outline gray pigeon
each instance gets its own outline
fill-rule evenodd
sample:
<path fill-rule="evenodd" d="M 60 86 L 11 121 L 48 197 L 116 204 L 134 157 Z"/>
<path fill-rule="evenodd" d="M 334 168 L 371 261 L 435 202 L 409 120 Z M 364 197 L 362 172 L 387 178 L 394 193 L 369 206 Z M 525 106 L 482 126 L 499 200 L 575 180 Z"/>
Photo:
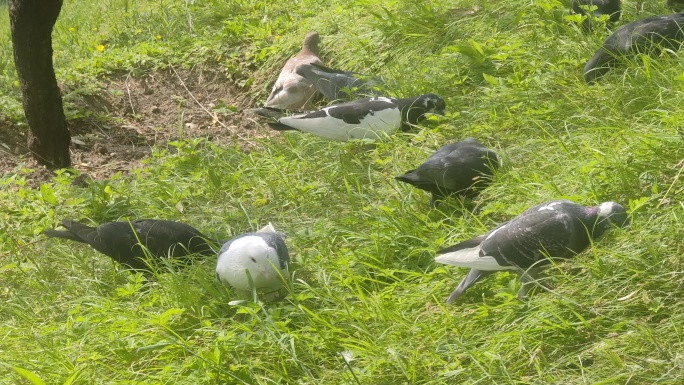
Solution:
<path fill-rule="evenodd" d="M 215 255 L 212 247 L 216 244 L 196 229 L 184 223 L 164 220 L 144 219 L 129 221 L 120 221 L 105 223 L 95 227 L 88 226 L 73 220 L 65 219 L 61 223 L 67 230 L 43 230 L 45 236 L 67 239 L 88 244 L 98 251 L 108 256 L 119 263 L 133 269 L 145 270 L 150 268 L 144 259 L 145 255 L 142 246 L 146 248 L 151 256 L 158 259 L 168 257 L 183 260 L 194 253 L 204 256 Z"/>
<path fill-rule="evenodd" d="M 353 72 L 332 69 L 319 64 L 313 63 L 298 65 L 295 70 L 296 73 L 314 84 L 317 90 L 321 93 L 328 99 L 332 101 L 346 101 L 366 97 L 379 95 L 380 91 L 385 87 L 385 83 L 378 77 L 372 77 Z"/>
<path fill-rule="evenodd" d="M 302 64 L 322 64 L 319 55 L 319 35 L 315 32 L 309 32 L 304 39 L 303 45 L 298 54 L 291 58 L 286 62 L 277 79 L 269 96 L 263 106 L 284 109 L 298 109 L 303 108 L 308 109 L 312 108 L 311 100 L 317 92 L 313 84 L 296 73 L 295 68 Z"/>
<path fill-rule="evenodd" d="M 282 234 L 277 232 L 270 222 L 269 224 L 257 232 L 240 235 L 225 243 L 219 251 L 216 269 L 216 275 L 223 286 L 235 288 L 241 294 L 249 293 L 253 286 L 257 291 L 270 292 L 278 290 L 283 284 L 282 277 L 288 277 L 289 253 Z"/>
<path fill-rule="evenodd" d="M 486 148 L 473 138 L 468 138 L 462 141 L 442 146 L 417 168 L 409 171 L 403 175 L 395 177 L 397 180 L 408 183 L 417 188 L 427 191 L 432 194 L 430 206 L 434 207 L 436 201 L 450 195 L 459 195 L 471 198 L 478 195 L 480 191 L 490 185 L 493 172 L 499 166 L 497 157 L 495 152 Z"/>
<path fill-rule="evenodd" d="M 590 30 L 591 28 L 592 18 L 597 18 L 603 15 L 609 15 L 609 22 L 613 23 L 618 21 L 621 15 L 621 0 L 571 0 L 571 8 L 574 13 L 587 16 L 582 25 L 585 30 Z M 592 8 L 591 15 L 587 15 L 586 10 Z"/>
<path fill-rule="evenodd" d="M 678 50 L 684 38 L 684 32 L 682 28 L 684 24 L 684 14 L 672 14 L 664 16 L 654 16 L 639 20 L 623 25 L 604 41 L 603 45 L 585 65 L 584 70 L 584 78 L 587 83 L 593 82 L 605 74 L 619 62 L 620 58 L 635 53 L 648 53 L 657 49 L 663 49 Z"/>
<path fill-rule="evenodd" d="M 310 133 L 323 138 L 340 141 L 346 141 L 350 139 L 376 139 L 384 135 L 390 135 L 400 128 L 407 130 L 410 124 L 415 124 L 424 119 L 427 113 L 443 114 L 446 104 L 442 98 L 434 94 L 425 94 L 416 97 L 401 99 L 382 97 L 360 99 L 355 101 L 333 105 L 305 114 L 284 117 L 279 119 L 274 123 L 267 123 L 270 127 L 278 131 L 295 130 Z"/>
<path fill-rule="evenodd" d="M 670 8 L 672 10 L 676 10 L 681 11 L 684 7 L 684 0 L 666 0 L 666 6 Z"/>
<path fill-rule="evenodd" d="M 536 281 L 538 274 L 543 267 L 550 263 L 549 259 L 559 260 L 571 258 L 588 247 L 593 239 L 597 238 L 613 226 L 623 227 L 629 224 L 629 219 L 624 207 L 614 202 L 604 202 L 597 206 L 587 207 L 565 200 L 558 200 L 543 203 L 530 208 L 511 220 L 495 228 L 484 235 L 465 241 L 437 252 L 436 262 L 472 269 L 445 301 L 450 305 L 471 286 L 481 278 L 497 271 L 510 270 L 517 272 L 521 276 L 522 286 L 518 294 L 519 299 L 524 297 L 530 283 Z"/>

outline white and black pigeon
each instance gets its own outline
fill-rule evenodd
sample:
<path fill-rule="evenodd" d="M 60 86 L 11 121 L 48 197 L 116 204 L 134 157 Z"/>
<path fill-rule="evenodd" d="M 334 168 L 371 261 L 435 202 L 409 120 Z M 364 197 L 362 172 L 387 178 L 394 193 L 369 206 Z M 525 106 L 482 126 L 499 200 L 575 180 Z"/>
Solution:
<path fill-rule="evenodd" d="M 592 240 L 600 236 L 613 226 L 623 227 L 629 224 L 629 219 L 624 207 L 614 202 L 604 202 L 597 206 L 588 207 L 566 200 L 557 200 L 539 204 L 528 209 L 513 219 L 495 228 L 484 235 L 465 241 L 437 252 L 436 262 L 471 269 L 448 298 L 446 302 L 450 305 L 471 286 L 481 278 L 497 271 L 510 270 L 517 272 L 521 276 L 522 286 L 518 294 L 519 299 L 524 297 L 530 283 L 536 281 L 538 273 L 544 266 L 549 264 L 549 259 L 558 260 L 571 258 L 588 247 Z"/>
<path fill-rule="evenodd" d="M 661 16 L 655 16 L 642 19 L 623 25 L 604 41 L 602 46 L 584 66 L 584 78 L 587 83 L 593 82 L 604 75 L 624 57 L 636 53 L 647 53 L 661 49 L 678 50 L 684 40 L 684 13 Z"/>
<path fill-rule="evenodd" d="M 597 18 L 603 15 L 609 16 L 609 22 L 613 23 L 619 21 L 621 14 L 621 0 L 571 0 L 571 8 L 574 13 L 587 16 L 582 25 L 585 30 L 591 30 L 592 18 Z M 587 9 L 592 9 L 591 14 L 587 14 Z"/>
<path fill-rule="evenodd" d="M 267 123 L 270 127 L 278 131 L 289 130 L 296 130 L 309 133 L 323 138 L 340 141 L 346 141 L 352 139 L 376 139 L 385 135 L 392 135 L 397 129 L 408 130 L 411 124 L 415 124 L 423 120 L 428 113 L 443 114 L 446 106 L 442 98 L 434 94 L 424 94 L 416 97 L 401 99 L 386 97 L 365 98 L 350 102 L 333 105 L 305 114 L 290 116 L 278 119 L 276 123 Z"/>
<path fill-rule="evenodd" d="M 253 286 L 258 291 L 266 293 L 275 291 L 283 286 L 283 278 L 288 276 L 289 253 L 282 234 L 276 231 L 270 222 L 268 225 L 256 232 L 240 235 L 225 243 L 219 251 L 216 269 L 216 276 L 224 287 L 232 287 L 242 295 L 251 292 Z"/>
<path fill-rule="evenodd" d="M 346 101 L 364 97 L 378 96 L 386 86 L 382 79 L 354 72 L 331 69 L 320 64 L 311 63 L 313 64 L 303 64 L 296 67 L 296 73 L 306 79 L 313 83 L 317 90 L 321 93 L 328 99 L 332 101 Z"/>
<path fill-rule="evenodd" d="M 436 201 L 450 195 L 459 195 L 471 198 L 477 196 L 481 190 L 490 185 L 493 172 L 499 167 L 497 155 L 494 151 L 486 148 L 473 138 L 468 138 L 462 141 L 442 146 L 425 161 L 415 169 L 407 172 L 403 175 L 395 177 L 397 180 L 408 183 L 417 188 L 430 192 L 432 196 L 429 206 L 434 207 Z"/>
<path fill-rule="evenodd" d="M 317 91 L 312 82 L 299 75 L 295 72 L 296 67 L 302 64 L 322 64 L 319 55 L 319 34 L 315 32 L 309 32 L 305 38 L 301 50 L 293 57 L 286 62 L 279 75 L 275 83 L 271 92 L 264 105 L 266 107 L 281 109 L 313 109 L 311 102 Z"/>
<path fill-rule="evenodd" d="M 96 227 L 91 227 L 73 220 L 65 219 L 60 223 L 67 230 L 43 230 L 45 236 L 67 239 L 88 244 L 98 251 L 108 256 L 117 262 L 133 269 L 144 270 L 150 269 L 145 260 L 144 246 L 152 258 L 160 259 L 168 257 L 183 260 L 194 254 L 205 256 L 214 255 L 215 242 L 206 237 L 198 230 L 186 224 L 172 221 L 151 219 L 143 219 L 131 221 L 117 221 L 102 224 Z"/>

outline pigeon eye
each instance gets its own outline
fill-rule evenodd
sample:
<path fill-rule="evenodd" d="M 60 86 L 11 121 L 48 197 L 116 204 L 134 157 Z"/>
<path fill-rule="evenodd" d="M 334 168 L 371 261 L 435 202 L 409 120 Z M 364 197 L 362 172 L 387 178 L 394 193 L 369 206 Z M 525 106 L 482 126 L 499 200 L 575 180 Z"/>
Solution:
<path fill-rule="evenodd" d="M 255 258 L 254 257 L 250 257 L 250 260 L 255 263 L 257 262 Z"/>

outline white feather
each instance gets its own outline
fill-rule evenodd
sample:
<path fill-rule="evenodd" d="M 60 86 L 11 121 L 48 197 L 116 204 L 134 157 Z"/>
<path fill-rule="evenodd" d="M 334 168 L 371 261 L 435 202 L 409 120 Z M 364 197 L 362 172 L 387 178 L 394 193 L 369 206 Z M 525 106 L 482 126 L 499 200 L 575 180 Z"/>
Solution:
<path fill-rule="evenodd" d="M 555 211 L 555 207 L 553 207 L 562 203 L 560 202 L 553 202 L 546 205 L 539 207 L 538 211 Z"/>
<path fill-rule="evenodd" d="M 259 230 L 259 232 L 270 232 L 275 233 L 277 232 L 271 222 L 269 222 L 269 223 Z"/>
<path fill-rule="evenodd" d="M 479 270 L 486 271 L 515 270 L 515 268 L 511 266 L 502 266 L 497 263 L 496 259 L 490 256 L 480 256 L 481 249 L 479 245 L 473 248 L 463 249 L 456 251 L 443 254 L 436 257 L 435 261 L 439 263 L 461 267 L 472 268 Z"/>
<path fill-rule="evenodd" d="M 251 290 L 247 273 L 251 276 L 254 286 L 258 289 L 277 289 L 282 283 L 280 275 L 287 275 L 287 268 L 279 269 L 280 263 L 277 251 L 262 238 L 255 235 L 250 235 L 234 240 L 229 247 L 218 256 L 216 272 L 222 284 L 231 286 L 239 290 L 246 291 Z"/>
<path fill-rule="evenodd" d="M 599 205 L 598 210 L 598 216 L 601 217 L 605 217 L 603 218 L 610 216 L 613 212 L 614 206 L 617 204 L 614 202 L 604 202 Z"/>
<path fill-rule="evenodd" d="M 401 114 L 398 108 L 388 108 L 367 115 L 357 124 L 350 124 L 329 115 L 318 118 L 308 118 L 304 119 L 297 116 L 279 118 L 279 122 L 286 125 L 301 131 L 313 134 L 321 137 L 333 140 L 344 141 L 351 139 L 364 139 L 362 138 L 375 139 L 385 135 L 389 135 L 401 127 Z M 325 111 L 336 107 L 335 106 L 325 108 Z"/>

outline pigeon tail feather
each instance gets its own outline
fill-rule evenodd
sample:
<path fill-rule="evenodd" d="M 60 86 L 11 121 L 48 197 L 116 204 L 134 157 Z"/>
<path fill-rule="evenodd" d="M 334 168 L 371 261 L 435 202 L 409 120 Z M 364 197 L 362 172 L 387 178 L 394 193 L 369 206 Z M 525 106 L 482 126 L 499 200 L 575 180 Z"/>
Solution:
<path fill-rule="evenodd" d="M 45 230 L 41 233 L 48 237 L 67 239 L 75 241 L 84 243 L 82 239 L 81 239 L 76 235 L 69 231 L 57 230 Z"/>
<path fill-rule="evenodd" d="M 298 131 L 298 130 L 294 128 L 284 124 L 280 123 L 268 122 L 270 123 L 267 123 L 269 127 L 277 131 Z"/>

